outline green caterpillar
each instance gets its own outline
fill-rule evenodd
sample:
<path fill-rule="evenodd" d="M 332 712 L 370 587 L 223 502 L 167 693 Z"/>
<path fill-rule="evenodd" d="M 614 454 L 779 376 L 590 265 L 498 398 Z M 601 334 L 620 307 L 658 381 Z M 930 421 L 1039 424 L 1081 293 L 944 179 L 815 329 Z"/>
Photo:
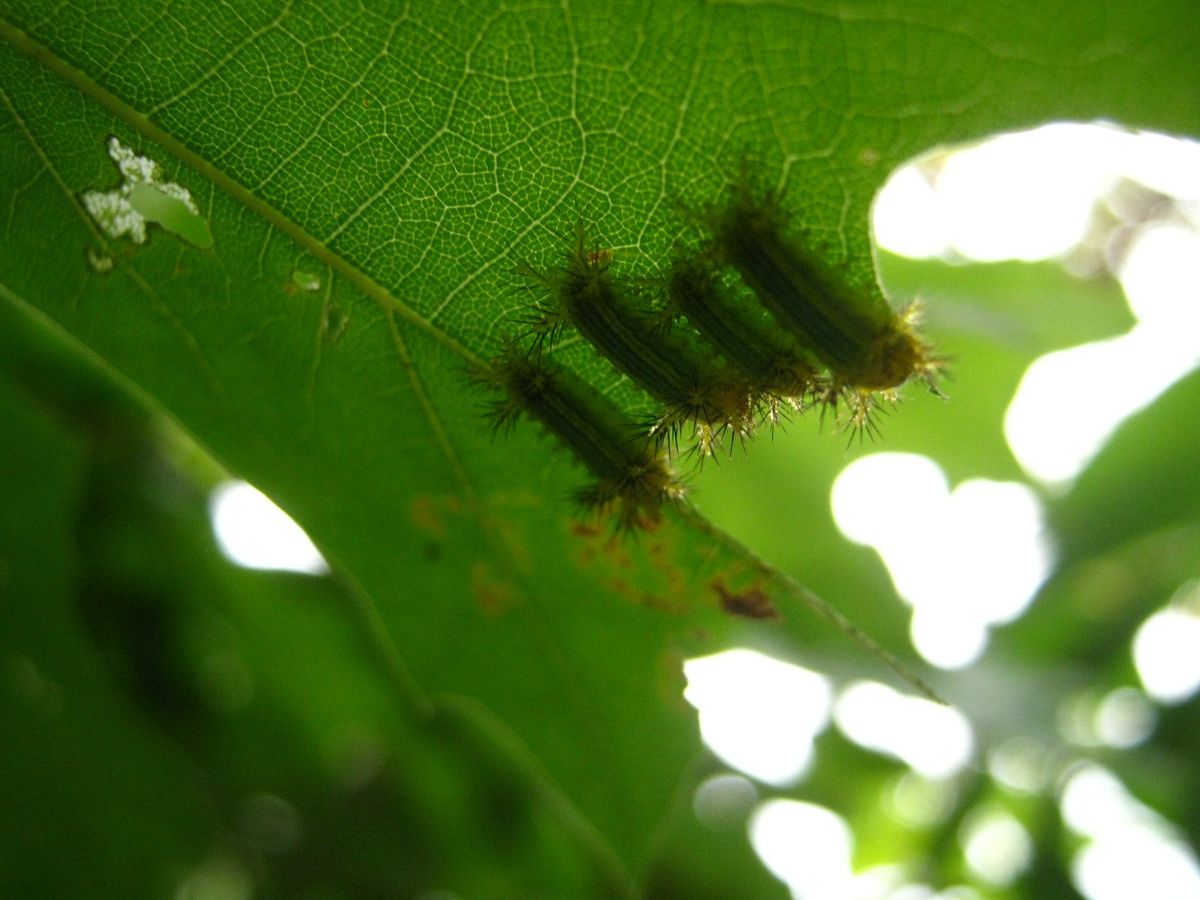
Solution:
<path fill-rule="evenodd" d="M 732 185 L 724 205 L 710 207 L 701 217 L 711 233 L 708 255 L 717 262 L 731 266 L 778 323 L 827 368 L 830 376 L 819 398 L 833 406 L 844 400 L 851 408 L 851 420 L 858 427 L 867 426 L 880 397 L 895 400 L 895 389 L 914 377 L 923 378 L 936 393 L 935 377 L 944 363 L 914 331 L 918 311 L 915 305 L 897 313 L 882 297 L 863 296 L 853 291 L 826 261 L 789 232 L 776 193 L 755 190 L 746 177 Z"/>
<path fill-rule="evenodd" d="M 796 409 L 802 408 L 803 400 L 818 390 L 820 373 L 810 356 L 788 339 L 757 306 L 745 303 L 726 286 L 712 265 L 700 259 L 679 255 L 668 274 L 666 291 L 668 308 L 700 333 L 750 384 L 754 403 L 765 411 L 766 417 L 772 421 L 778 420 L 781 402 L 787 401 Z"/>
<path fill-rule="evenodd" d="M 604 515 L 613 514 L 622 529 L 650 528 L 659 522 L 664 505 L 681 500 L 686 490 L 653 437 L 591 386 L 566 369 L 545 359 L 540 353 L 527 353 L 510 341 L 479 379 L 503 391 L 504 396 L 492 403 L 489 411 L 496 430 L 508 429 L 522 414 L 536 421 L 563 443 L 594 477 L 594 482 L 578 491 L 575 499 L 585 507 Z"/>
<path fill-rule="evenodd" d="M 619 281 L 610 274 L 611 254 L 586 251 L 582 227 L 563 267 L 544 274 L 525 264 L 517 270 L 547 292 L 544 299 L 527 319 L 534 333 L 535 346 L 553 345 L 566 327 L 574 328 L 593 348 L 663 406 L 663 412 L 654 418 L 651 430 L 661 441 L 677 448 L 682 432 L 690 425 L 694 432 L 701 458 L 714 452 L 714 448 L 725 439 L 744 439 L 752 434 L 756 423 L 754 391 L 746 379 L 706 354 L 695 340 L 662 328 L 662 318 L 638 302 L 638 291 L 632 283 Z"/>

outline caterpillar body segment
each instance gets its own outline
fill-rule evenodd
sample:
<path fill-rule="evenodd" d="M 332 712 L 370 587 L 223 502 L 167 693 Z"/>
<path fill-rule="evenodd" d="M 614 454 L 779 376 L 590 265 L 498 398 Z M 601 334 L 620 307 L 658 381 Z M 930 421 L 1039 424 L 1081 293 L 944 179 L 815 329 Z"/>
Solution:
<path fill-rule="evenodd" d="M 858 294 L 828 262 L 788 230 L 776 194 L 756 191 L 744 181 L 733 185 L 724 206 L 711 208 L 705 216 L 711 229 L 710 254 L 717 260 L 732 267 L 773 317 L 828 369 L 833 390 L 890 391 L 915 376 L 931 380 L 942 364 L 914 331 L 912 313 L 898 313 L 880 296 Z"/>
<path fill-rule="evenodd" d="M 538 354 L 527 353 L 511 343 L 493 360 L 485 379 L 505 393 L 492 407 L 492 417 L 497 427 L 507 427 L 521 415 L 536 421 L 559 440 L 587 468 L 595 481 L 575 494 L 577 500 L 587 508 L 605 514 L 613 514 L 622 528 L 646 528 L 658 523 L 664 504 L 681 500 L 686 489 L 653 437 L 588 383 Z"/>
<path fill-rule="evenodd" d="M 563 268 L 545 274 L 522 268 L 548 290 L 533 316 L 539 321 L 535 331 L 554 340 L 568 324 L 616 368 L 657 401 L 661 407 L 651 429 L 658 442 L 676 447 L 690 432 L 702 454 L 711 454 L 727 435 L 734 440 L 744 438 L 753 432 L 755 417 L 752 388 L 745 378 L 706 352 L 697 338 L 663 327 L 664 316 L 645 302 L 644 292 L 636 283 L 615 278 L 610 271 L 611 256 L 586 250 L 582 230 Z"/>
<path fill-rule="evenodd" d="M 786 400 L 795 408 L 801 408 L 804 399 L 812 394 L 820 382 L 820 373 L 810 356 L 795 346 L 757 306 L 734 294 L 722 281 L 711 265 L 700 259 L 679 257 L 672 265 L 667 284 L 668 306 L 694 328 L 735 368 L 746 378 L 760 407 L 766 409 L 769 417 L 777 416 L 779 403 Z"/>

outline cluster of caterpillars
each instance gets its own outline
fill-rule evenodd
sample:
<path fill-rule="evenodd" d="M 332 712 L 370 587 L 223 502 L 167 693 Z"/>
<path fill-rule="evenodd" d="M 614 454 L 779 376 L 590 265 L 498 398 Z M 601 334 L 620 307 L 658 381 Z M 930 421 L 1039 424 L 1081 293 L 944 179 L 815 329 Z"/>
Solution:
<path fill-rule="evenodd" d="M 697 250 L 677 252 L 664 273 L 622 276 L 610 251 L 589 248 L 581 225 L 563 265 L 546 271 L 524 264 L 517 270 L 537 298 L 523 319 L 524 335 L 509 340 L 484 377 L 504 394 L 490 409 L 497 426 L 507 426 L 523 415 L 540 423 L 572 451 L 595 479 L 577 498 L 627 528 L 652 527 L 665 504 L 682 499 L 685 488 L 673 464 L 688 453 L 701 460 L 809 408 L 832 409 L 841 423 L 860 434 L 873 431 L 880 404 L 895 403 L 897 387 L 913 378 L 924 379 L 932 389 L 941 362 L 914 331 L 914 309 L 897 312 L 880 296 L 862 296 L 852 290 L 838 272 L 789 229 L 777 196 L 744 182 L 732 185 L 723 201 L 697 214 L 706 236 Z M 552 351 L 566 333 L 576 333 L 655 401 L 653 411 L 638 420 L 614 405 L 595 388 L 552 359 Z"/>

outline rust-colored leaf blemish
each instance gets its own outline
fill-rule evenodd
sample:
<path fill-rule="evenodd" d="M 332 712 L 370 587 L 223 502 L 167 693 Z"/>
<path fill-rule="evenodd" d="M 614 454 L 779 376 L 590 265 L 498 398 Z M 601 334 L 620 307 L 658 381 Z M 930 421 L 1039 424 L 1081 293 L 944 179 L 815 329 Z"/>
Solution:
<path fill-rule="evenodd" d="M 440 506 L 442 505 L 438 498 L 428 495 L 417 495 L 412 499 L 409 510 L 410 518 L 414 526 L 421 531 L 436 538 L 444 538 L 446 531 L 446 527 Z"/>
<path fill-rule="evenodd" d="M 517 594 L 512 585 L 497 576 L 490 566 L 484 562 L 474 562 L 471 567 L 471 588 L 476 601 L 485 614 L 492 616 L 499 615 L 515 604 Z"/>
<path fill-rule="evenodd" d="M 604 533 L 601 525 L 595 522 L 573 520 L 570 524 L 570 530 L 573 535 L 582 538 L 598 538 Z"/>
<path fill-rule="evenodd" d="M 719 579 L 711 585 L 718 597 L 721 608 L 728 614 L 747 618 L 771 621 L 781 621 L 782 618 L 769 596 L 761 588 L 753 587 L 740 592 L 733 592 Z"/>

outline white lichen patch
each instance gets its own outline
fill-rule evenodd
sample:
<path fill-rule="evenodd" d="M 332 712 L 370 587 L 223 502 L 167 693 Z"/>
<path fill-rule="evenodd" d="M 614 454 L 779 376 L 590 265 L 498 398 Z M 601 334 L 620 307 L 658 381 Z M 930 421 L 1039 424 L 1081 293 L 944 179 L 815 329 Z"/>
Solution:
<path fill-rule="evenodd" d="M 157 162 L 122 144 L 116 136 L 109 136 L 108 151 L 122 177 L 122 182 L 117 188 L 107 191 L 87 191 L 79 197 L 85 208 L 106 236 L 114 239 L 126 237 L 139 245 L 147 239 L 147 223 L 156 223 L 201 247 L 212 246 L 211 234 L 189 191 L 178 183 L 162 181 Z M 169 203 L 147 206 L 146 197 L 160 197 Z"/>

